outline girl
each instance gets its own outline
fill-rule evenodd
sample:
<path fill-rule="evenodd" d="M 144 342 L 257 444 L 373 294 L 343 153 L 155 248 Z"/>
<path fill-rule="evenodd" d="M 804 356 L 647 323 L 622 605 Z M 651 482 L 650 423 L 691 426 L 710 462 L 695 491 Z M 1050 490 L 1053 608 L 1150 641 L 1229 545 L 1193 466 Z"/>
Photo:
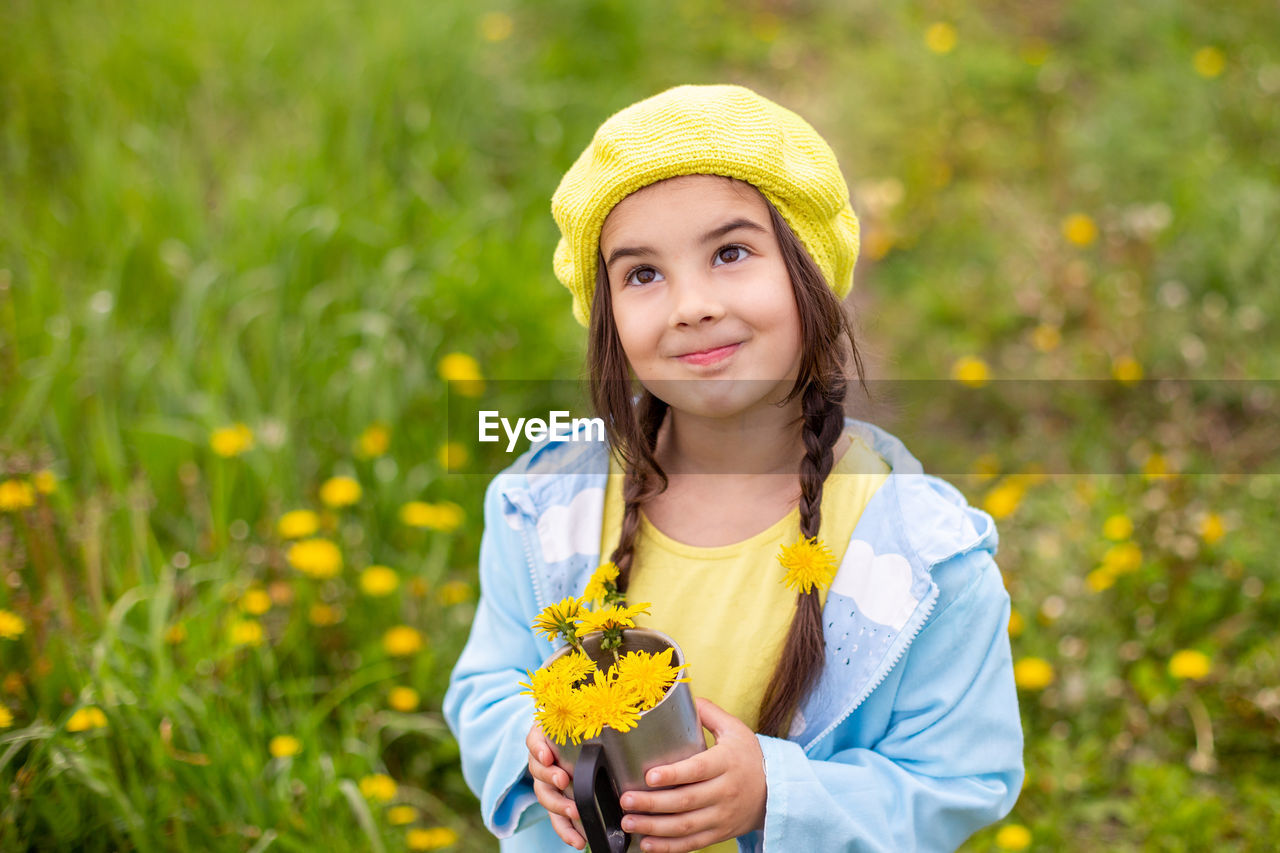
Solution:
<path fill-rule="evenodd" d="M 1007 632 L 1009 601 L 993 558 L 997 539 L 992 521 L 947 484 L 929 476 L 897 440 L 870 424 L 845 419 L 846 363 L 862 368 L 840 301 L 851 287 L 859 230 L 837 162 L 827 144 L 798 116 L 740 86 L 679 86 L 636 104 L 607 119 L 559 185 L 551 205 L 562 235 L 555 254 L 556 275 L 573 292 L 575 317 L 588 328 L 592 401 L 607 425 L 609 443 L 541 442 L 495 479 L 487 492 L 480 572 L 482 593 L 471 635 L 452 675 L 444 712 L 460 743 L 465 775 L 504 851 L 582 849 L 566 769 L 557 765 L 518 682 L 555 650 L 529 628 L 540 608 L 581 592 L 601 560 L 612 560 L 631 602 L 651 602 L 649 617 L 637 622 L 671 634 L 685 650 L 701 720 L 715 743 L 698 756 L 649 771 L 646 782 L 663 790 L 624 794 L 624 827 L 655 853 L 697 850 L 949 850 L 1010 810 L 1022 786 L 1022 739 Z"/>

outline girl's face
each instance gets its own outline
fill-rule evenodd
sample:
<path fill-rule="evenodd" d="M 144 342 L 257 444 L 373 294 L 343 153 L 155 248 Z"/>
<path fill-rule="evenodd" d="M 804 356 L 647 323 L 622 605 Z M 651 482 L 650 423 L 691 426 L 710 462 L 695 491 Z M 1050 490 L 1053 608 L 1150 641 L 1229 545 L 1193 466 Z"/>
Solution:
<path fill-rule="evenodd" d="M 764 198 L 750 185 L 716 176 L 690 175 L 668 179 L 640 189 L 614 206 L 603 225 L 600 244 L 609 281 L 613 317 L 622 347 L 638 379 L 655 395 L 680 412 L 719 418 L 741 415 L 783 399 L 798 376 L 802 341 L 799 312 Z"/>

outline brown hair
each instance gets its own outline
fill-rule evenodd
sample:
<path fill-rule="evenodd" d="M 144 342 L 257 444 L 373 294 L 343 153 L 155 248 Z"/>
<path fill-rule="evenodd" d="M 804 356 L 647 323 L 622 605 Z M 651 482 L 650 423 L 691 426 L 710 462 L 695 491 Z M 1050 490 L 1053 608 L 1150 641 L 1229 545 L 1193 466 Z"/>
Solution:
<path fill-rule="evenodd" d="M 851 354 L 862 390 L 867 391 L 860 357 L 849 320 L 813 259 L 776 209 L 765 200 L 784 263 L 792 283 L 800 320 L 802 353 L 796 383 L 779 406 L 801 396 L 805 453 L 799 469 L 801 492 L 799 503 L 801 534 L 816 538 L 820 529 L 823 486 L 834 462 L 834 447 L 843 430 L 846 389 L 845 361 Z M 654 455 L 658 432 L 669 405 L 642 387 L 636 400 L 630 370 L 613 321 L 608 276 L 602 256 L 598 262 L 589 326 L 588 361 L 592 402 L 597 413 L 605 422 L 608 437 L 624 468 L 624 511 L 619 541 L 610 559 L 619 567 L 618 587 L 625 590 L 630 576 L 642 504 L 666 489 L 668 481 Z M 798 595 L 796 609 L 780 658 L 760 703 L 757 732 L 786 738 L 793 714 L 821 671 L 824 649 L 819 595 L 816 589 Z M 737 185 L 752 186 L 729 177 Z"/>

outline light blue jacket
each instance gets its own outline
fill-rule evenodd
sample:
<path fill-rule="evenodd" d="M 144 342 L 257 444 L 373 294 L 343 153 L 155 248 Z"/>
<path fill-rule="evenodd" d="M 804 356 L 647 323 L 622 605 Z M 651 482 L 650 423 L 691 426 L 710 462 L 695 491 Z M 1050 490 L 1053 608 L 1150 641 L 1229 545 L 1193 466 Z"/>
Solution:
<path fill-rule="evenodd" d="M 989 515 L 971 507 L 954 487 L 923 472 L 920 464 L 897 439 L 871 424 L 850 420 L 847 428 L 859 432 L 893 469 L 861 515 L 824 606 L 826 662 L 818 682 L 804 702 L 787 739 L 758 736 L 765 760 L 767 791 L 765 829 L 738 839 L 743 851 L 951 851 L 978 829 L 999 820 L 1011 810 L 1021 789 L 1023 741 L 1007 631 L 1010 603 L 994 558 L 997 533 Z M 553 652 L 553 646 L 529 627 L 541 607 L 582 591 L 598 563 L 608 457 L 605 444 L 561 441 L 537 444 L 493 480 L 486 494 L 480 564 L 481 596 L 469 641 L 456 664 L 444 703 L 445 716 L 460 745 L 465 779 L 480 798 L 484 822 L 501 839 L 503 851 L 561 851 L 569 849 L 558 839 L 532 791 L 525 738 L 534 721 L 531 701 L 516 684 Z"/>

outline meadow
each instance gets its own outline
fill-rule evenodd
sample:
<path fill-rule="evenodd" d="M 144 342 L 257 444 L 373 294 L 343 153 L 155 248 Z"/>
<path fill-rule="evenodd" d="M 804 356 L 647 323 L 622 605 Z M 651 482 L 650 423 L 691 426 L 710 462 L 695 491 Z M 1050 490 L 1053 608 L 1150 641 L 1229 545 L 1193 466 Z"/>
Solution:
<path fill-rule="evenodd" d="M 882 3 L 818 0 L 418 3 L 12 0 L 0 6 L 0 774 L 2 850 L 492 850 L 439 705 L 474 612 L 482 491 L 506 454 L 450 427 L 449 406 L 467 388 L 518 412 L 539 382 L 579 380 L 585 339 L 553 274 L 550 193 L 603 117 L 638 99 L 682 82 L 741 82 L 801 113 L 834 145 L 864 230 L 852 307 L 872 383 L 853 411 L 902 429 L 919 456 L 998 519 L 1026 744 L 1027 782 L 1012 815 L 968 841 L 964 850 L 1270 850 L 1280 829 L 1280 581 L 1276 511 L 1280 291 L 1280 22 L 1271 3 Z"/>

